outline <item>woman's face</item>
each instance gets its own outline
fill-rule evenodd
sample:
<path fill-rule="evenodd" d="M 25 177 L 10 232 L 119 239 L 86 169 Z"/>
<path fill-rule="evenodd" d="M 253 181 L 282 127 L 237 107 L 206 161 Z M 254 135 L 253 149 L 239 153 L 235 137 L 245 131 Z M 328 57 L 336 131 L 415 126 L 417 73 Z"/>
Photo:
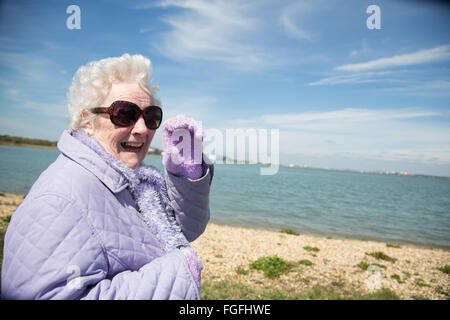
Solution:
<path fill-rule="evenodd" d="M 129 167 L 134 169 L 142 162 L 146 155 L 156 130 L 148 129 L 142 116 L 133 124 L 128 127 L 120 127 L 115 125 L 111 122 L 108 114 L 100 114 L 94 119 L 92 124 L 88 124 L 85 129 L 87 133 L 95 137 L 106 151 Z M 134 103 L 142 109 L 148 106 L 152 105 L 152 97 L 149 91 L 137 84 L 121 83 L 113 85 L 109 94 L 101 107 L 109 107 L 114 101 L 123 100 Z"/>

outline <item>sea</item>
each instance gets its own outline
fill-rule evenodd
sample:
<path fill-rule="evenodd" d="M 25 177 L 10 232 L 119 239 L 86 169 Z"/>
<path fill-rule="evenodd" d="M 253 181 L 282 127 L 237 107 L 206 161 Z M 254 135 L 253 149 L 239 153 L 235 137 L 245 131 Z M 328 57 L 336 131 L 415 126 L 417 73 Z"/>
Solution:
<path fill-rule="evenodd" d="M 261 164 L 216 164 L 210 195 L 211 221 L 216 223 L 277 231 L 289 229 L 298 233 L 345 239 L 373 240 L 396 244 L 409 244 L 427 247 L 437 247 L 450 249 L 450 179 L 439 177 L 383 175 L 371 173 L 290 167 L 280 167 L 276 175 L 260 175 Z M 0 146 L 0 192 L 26 194 L 39 175 L 60 155 L 58 149 L 8 146 Z M 163 169 L 160 156 L 147 156 L 143 163 Z"/>

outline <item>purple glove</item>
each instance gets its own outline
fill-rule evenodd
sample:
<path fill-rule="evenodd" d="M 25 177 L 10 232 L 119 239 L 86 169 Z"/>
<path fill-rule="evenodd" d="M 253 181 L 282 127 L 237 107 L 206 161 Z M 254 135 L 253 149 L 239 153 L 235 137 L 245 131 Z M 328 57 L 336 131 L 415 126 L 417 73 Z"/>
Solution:
<path fill-rule="evenodd" d="M 204 131 L 199 129 L 195 120 L 182 115 L 177 116 L 169 119 L 162 124 L 163 134 L 163 141 L 164 147 L 163 164 L 166 170 L 174 174 L 189 178 L 194 180 L 199 178 L 203 175 L 202 156 L 202 143 L 204 135 Z"/>
<path fill-rule="evenodd" d="M 203 266 L 201 261 L 198 257 L 196 251 L 190 247 L 180 247 L 181 252 L 182 252 L 185 257 L 191 274 L 198 288 L 200 289 L 201 277 L 201 271 L 203 270 Z"/>

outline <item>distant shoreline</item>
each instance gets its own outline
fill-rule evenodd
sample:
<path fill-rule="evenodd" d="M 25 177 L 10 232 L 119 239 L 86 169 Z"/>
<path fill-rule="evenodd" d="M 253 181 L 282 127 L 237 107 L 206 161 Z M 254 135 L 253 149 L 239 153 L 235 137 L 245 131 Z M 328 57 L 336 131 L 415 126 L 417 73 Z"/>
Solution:
<path fill-rule="evenodd" d="M 28 138 L 14 136 L 4 135 L 0 135 L 0 145 L 17 146 L 27 147 L 48 148 L 56 148 L 57 146 L 57 142 L 55 141 L 51 141 L 42 139 Z"/>
<path fill-rule="evenodd" d="M 366 170 L 341 169 L 335 168 L 324 168 L 293 164 L 284 164 L 280 163 L 279 166 L 281 167 L 297 169 L 303 169 L 318 170 L 342 172 L 346 172 L 362 174 L 371 174 L 391 176 L 410 177 L 414 177 L 437 178 L 450 180 L 450 176 L 444 176 L 424 174 L 419 174 L 404 172 L 385 171 L 379 170 L 378 171 Z M 24 147 L 42 148 L 53 149 L 57 149 L 57 142 L 48 140 L 27 138 L 5 135 L 0 135 L 0 145 Z M 252 163 L 244 161 L 240 161 L 235 159 L 224 159 L 223 162 L 215 162 L 216 165 L 225 164 L 239 164 L 243 165 L 247 164 L 266 165 L 270 165 L 270 163 Z M 151 148 L 147 155 L 161 156 L 163 151 L 156 148 Z M 229 160 L 233 162 L 225 162 Z"/>
<path fill-rule="evenodd" d="M 1 141 L 0 140 L 0 145 L 8 146 L 25 147 L 41 148 L 50 149 L 57 149 L 57 146 L 50 146 L 34 144 L 18 143 L 9 143 Z"/>
<path fill-rule="evenodd" d="M 39 148 L 50 149 L 57 149 L 57 147 L 56 142 L 50 142 L 55 144 L 53 145 L 36 144 L 32 143 L 10 142 L 2 140 L 0 135 L 0 145 L 8 146 L 23 147 Z M 159 149 L 156 153 L 154 152 L 148 152 L 147 155 L 157 156 L 161 156 L 161 153 L 158 153 Z"/>

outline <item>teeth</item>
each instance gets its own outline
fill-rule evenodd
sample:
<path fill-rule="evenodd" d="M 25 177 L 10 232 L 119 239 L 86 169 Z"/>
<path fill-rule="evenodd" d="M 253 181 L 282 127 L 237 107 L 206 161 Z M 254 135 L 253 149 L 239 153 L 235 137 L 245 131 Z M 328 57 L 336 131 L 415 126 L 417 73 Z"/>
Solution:
<path fill-rule="evenodd" d="M 131 142 L 127 142 L 123 144 L 126 146 L 133 147 L 139 147 L 143 146 L 143 143 L 135 143 Z"/>

